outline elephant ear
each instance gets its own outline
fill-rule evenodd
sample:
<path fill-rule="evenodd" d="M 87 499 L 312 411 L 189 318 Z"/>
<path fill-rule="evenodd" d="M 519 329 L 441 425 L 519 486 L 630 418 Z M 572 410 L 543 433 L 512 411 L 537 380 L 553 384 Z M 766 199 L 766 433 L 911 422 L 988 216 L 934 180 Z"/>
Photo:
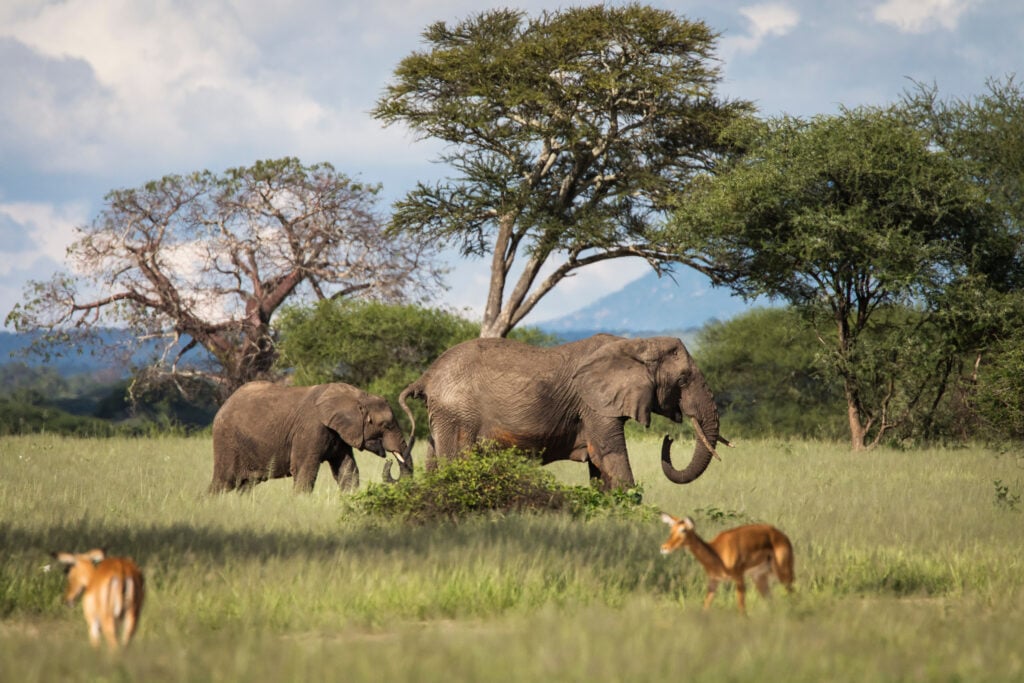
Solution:
<path fill-rule="evenodd" d="M 343 384 L 332 384 L 326 386 L 315 401 L 315 408 L 320 422 L 340 435 L 345 442 L 357 449 L 361 449 L 364 443 L 364 426 L 366 419 L 365 407 L 362 400 L 362 392 L 357 388 Z"/>
<path fill-rule="evenodd" d="M 649 426 L 656 388 L 654 367 L 659 357 L 645 340 L 625 339 L 606 344 L 585 358 L 574 374 L 573 380 L 581 398 L 586 405 L 598 414 L 607 417 L 630 417 L 645 426 Z"/>

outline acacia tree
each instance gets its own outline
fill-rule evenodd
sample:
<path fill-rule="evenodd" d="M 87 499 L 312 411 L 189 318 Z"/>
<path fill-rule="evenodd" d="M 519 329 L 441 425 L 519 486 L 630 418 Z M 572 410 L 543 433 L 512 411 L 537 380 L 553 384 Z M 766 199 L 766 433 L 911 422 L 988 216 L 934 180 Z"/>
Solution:
<path fill-rule="evenodd" d="M 168 371 L 177 378 L 196 374 L 216 380 L 228 392 L 244 382 L 264 376 L 271 369 L 276 352 L 270 322 L 279 307 L 292 296 L 343 297 L 356 295 L 387 300 L 401 299 L 410 291 L 429 291 L 436 283 L 436 272 L 431 266 L 432 247 L 419 240 L 386 236 L 374 208 L 379 187 L 356 183 L 327 164 L 304 166 L 297 159 L 287 158 L 229 170 L 220 176 L 205 171 L 183 176 L 168 176 L 135 189 L 116 190 L 107 195 L 104 208 L 91 223 L 79 229 L 79 236 L 67 251 L 70 271 L 26 286 L 25 298 L 6 318 L 19 331 L 43 330 L 39 351 L 89 336 L 108 326 L 126 326 L 138 341 L 162 337 L 169 342 L 150 370 L 157 376 Z M 203 348 L 214 361 L 208 369 L 197 363 L 185 374 L 180 362 L 190 351 Z"/>
<path fill-rule="evenodd" d="M 904 103 L 931 136 L 935 147 L 969 163 L 971 177 L 984 189 L 987 202 L 998 217 L 998 235 L 1004 246 L 997 251 L 990 250 L 984 254 L 985 263 L 992 274 L 992 287 L 981 297 L 953 303 L 954 310 L 971 309 L 979 313 L 964 323 L 964 335 L 975 341 L 972 346 L 973 368 L 966 389 L 968 400 L 976 417 L 993 432 L 1018 437 L 1024 433 L 1024 403 L 1020 398 L 1024 383 L 1024 355 L 1019 352 L 1024 340 L 1024 268 L 1020 262 L 1024 250 L 1024 91 L 1013 76 L 1000 80 L 989 80 L 985 93 L 967 98 L 940 99 L 937 87 L 920 84 L 904 96 Z"/>
<path fill-rule="evenodd" d="M 967 302 L 992 285 L 991 264 L 1005 262 L 1010 254 L 982 190 L 960 160 L 935 148 L 930 137 L 906 110 L 863 108 L 807 120 L 785 117 L 741 130 L 748 153 L 719 174 L 691 184 L 673 220 L 681 250 L 699 251 L 716 264 L 719 278 L 744 296 L 766 295 L 786 300 L 807 316 L 817 331 L 827 363 L 843 383 L 853 450 L 870 448 L 928 398 L 926 388 L 943 387 L 941 373 L 952 373 L 964 339 L 956 333 L 964 315 L 974 315 L 974 310 L 960 311 L 951 302 Z"/>
<path fill-rule="evenodd" d="M 717 36 L 702 22 L 685 20 L 669 12 L 634 4 L 623 7 L 572 8 L 527 19 L 522 12 L 507 9 L 487 11 L 451 26 L 438 21 L 422 34 L 430 49 L 403 58 L 373 113 L 386 124 L 404 123 L 417 135 L 446 143 L 441 159 L 455 171 L 452 178 L 430 185 L 421 183 L 395 206 L 392 229 L 399 234 L 428 236 L 439 244 L 457 245 L 464 256 L 491 257 L 490 279 L 480 336 L 506 336 L 560 280 L 593 263 L 628 256 L 644 258 L 659 272 L 679 258 L 662 247 L 659 226 L 667 197 L 699 171 L 707 171 L 724 150 L 718 135 L 728 123 L 752 110 L 749 102 L 721 100 L 714 92 L 720 76 L 712 57 Z"/>

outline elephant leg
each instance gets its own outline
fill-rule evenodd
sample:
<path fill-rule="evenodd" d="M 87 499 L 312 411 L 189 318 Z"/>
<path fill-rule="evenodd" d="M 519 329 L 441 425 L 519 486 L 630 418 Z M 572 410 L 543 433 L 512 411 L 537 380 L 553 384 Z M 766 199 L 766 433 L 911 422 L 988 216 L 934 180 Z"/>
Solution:
<path fill-rule="evenodd" d="M 307 429 L 293 438 L 288 459 L 288 473 L 293 477 L 294 491 L 299 492 L 309 492 L 313 490 L 321 463 L 344 453 L 346 448 L 349 455 L 352 453 L 351 448 L 332 432 L 326 429 L 319 430 Z"/>
<path fill-rule="evenodd" d="M 358 467 L 351 448 L 349 447 L 341 452 L 331 454 L 327 459 L 335 480 L 342 492 L 346 492 L 358 489 L 360 481 L 360 477 Z"/>
<path fill-rule="evenodd" d="M 433 451 L 433 458 L 447 461 L 457 456 L 462 450 L 476 442 L 477 433 L 476 428 L 462 423 L 456 418 L 449 417 L 440 412 L 437 416 L 431 416 L 431 431 Z"/>
<path fill-rule="evenodd" d="M 319 468 L 321 463 L 319 459 L 307 458 L 299 463 L 292 471 L 294 486 L 294 490 L 298 492 L 311 492 L 313 491 Z"/>
<path fill-rule="evenodd" d="M 319 467 L 319 462 L 312 466 L 303 466 L 297 472 L 294 478 L 294 489 L 299 492 L 312 492 L 314 487 L 317 476 L 317 471 Z"/>
<path fill-rule="evenodd" d="M 606 490 L 617 488 L 630 488 L 636 485 L 628 457 L 623 429 L 623 420 L 616 418 L 598 418 L 591 420 L 587 430 L 587 450 L 593 479 L 595 467 L 600 473 L 602 487 Z"/>
<path fill-rule="evenodd" d="M 604 454 L 602 461 L 602 482 L 606 489 L 621 488 L 632 488 L 636 484 L 627 455 L 623 447 L 622 452 Z"/>
<path fill-rule="evenodd" d="M 428 442 L 424 465 L 426 471 L 431 471 L 437 468 L 437 460 L 435 444 L 432 436 L 428 437 Z"/>
<path fill-rule="evenodd" d="M 235 484 L 233 480 L 225 480 L 215 477 L 214 477 L 209 487 L 208 492 L 211 494 L 217 494 L 227 492 L 235 488 Z"/>
<path fill-rule="evenodd" d="M 236 469 L 238 460 L 237 454 L 226 446 L 215 441 L 214 446 L 214 463 L 212 479 L 208 491 L 213 494 L 231 491 L 237 487 L 239 476 Z"/>

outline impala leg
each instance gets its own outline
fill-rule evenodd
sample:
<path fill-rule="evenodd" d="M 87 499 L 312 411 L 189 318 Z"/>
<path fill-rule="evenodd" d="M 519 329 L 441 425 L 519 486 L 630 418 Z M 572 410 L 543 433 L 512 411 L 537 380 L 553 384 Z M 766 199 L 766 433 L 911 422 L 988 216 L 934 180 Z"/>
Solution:
<path fill-rule="evenodd" d="M 128 645 L 132 638 L 136 629 L 137 624 L 136 619 L 136 615 L 132 610 L 128 610 L 125 615 L 122 630 L 122 645 Z"/>
<path fill-rule="evenodd" d="M 719 585 L 719 581 L 712 579 L 708 583 L 707 593 L 703 605 L 704 611 L 708 610 L 716 594 L 717 589 Z"/>
<path fill-rule="evenodd" d="M 771 565 L 766 563 L 752 572 L 751 575 L 754 579 L 755 585 L 761 596 L 766 599 L 770 599 L 770 580 L 772 573 Z"/>
<path fill-rule="evenodd" d="M 742 577 L 735 581 L 738 606 L 740 613 L 746 615 L 745 596 L 745 591 L 746 591 L 744 579 Z"/>
<path fill-rule="evenodd" d="M 103 635 L 110 649 L 117 649 L 118 643 L 116 625 L 116 621 L 112 611 L 102 617 L 101 627 Z"/>
<path fill-rule="evenodd" d="M 767 599 L 771 599 L 770 583 L 770 579 L 769 575 L 765 573 L 766 574 L 760 574 L 755 577 L 755 584 L 761 596 Z"/>
<path fill-rule="evenodd" d="M 100 645 L 101 637 L 101 624 L 99 618 L 93 618 L 88 621 L 89 631 L 89 637 L 90 643 L 93 647 L 97 647 Z"/>

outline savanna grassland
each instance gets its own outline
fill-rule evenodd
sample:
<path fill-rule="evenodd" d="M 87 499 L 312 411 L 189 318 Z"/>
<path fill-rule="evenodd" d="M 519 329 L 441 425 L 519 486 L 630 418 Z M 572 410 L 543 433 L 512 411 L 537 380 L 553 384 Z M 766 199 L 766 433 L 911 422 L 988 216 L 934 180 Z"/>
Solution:
<path fill-rule="evenodd" d="M 999 681 L 1024 679 L 1024 451 L 1002 452 L 980 448 L 852 454 L 839 444 L 769 440 L 743 442 L 690 486 L 668 484 L 660 473 L 656 438 L 631 440 L 631 458 L 647 504 L 694 518 L 705 537 L 745 521 L 768 521 L 788 532 L 796 549 L 797 595 L 788 597 L 779 589 L 770 605 L 751 591 L 747 619 L 737 613 L 734 592 L 723 589 L 709 612 L 702 614 L 703 573 L 689 554 L 658 555 L 668 529 L 651 515 L 600 515 L 584 521 L 562 513 L 493 515 L 460 523 L 416 524 L 353 514 L 324 468 L 312 496 L 295 496 L 289 480 L 268 482 L 243 495 L 206 496 L 212 465 L 210 438 L 74 439 L 43 435 L 0 440 L 0 681 L 247 681 L 676 681 Z M 133 556 L 146 572 L 148 593 L 136 642 L 119 656 L 89 648 L 81 609 L 61 605 L 62 572 L 45 570 L 51 550 L 95 547 Z M 553 469 L 562 482 L 583 485 L 586 468 L 575 463 L 558 463 Z M 379 479 L 379 459 L 359 456 L 364 483 Z"/>

